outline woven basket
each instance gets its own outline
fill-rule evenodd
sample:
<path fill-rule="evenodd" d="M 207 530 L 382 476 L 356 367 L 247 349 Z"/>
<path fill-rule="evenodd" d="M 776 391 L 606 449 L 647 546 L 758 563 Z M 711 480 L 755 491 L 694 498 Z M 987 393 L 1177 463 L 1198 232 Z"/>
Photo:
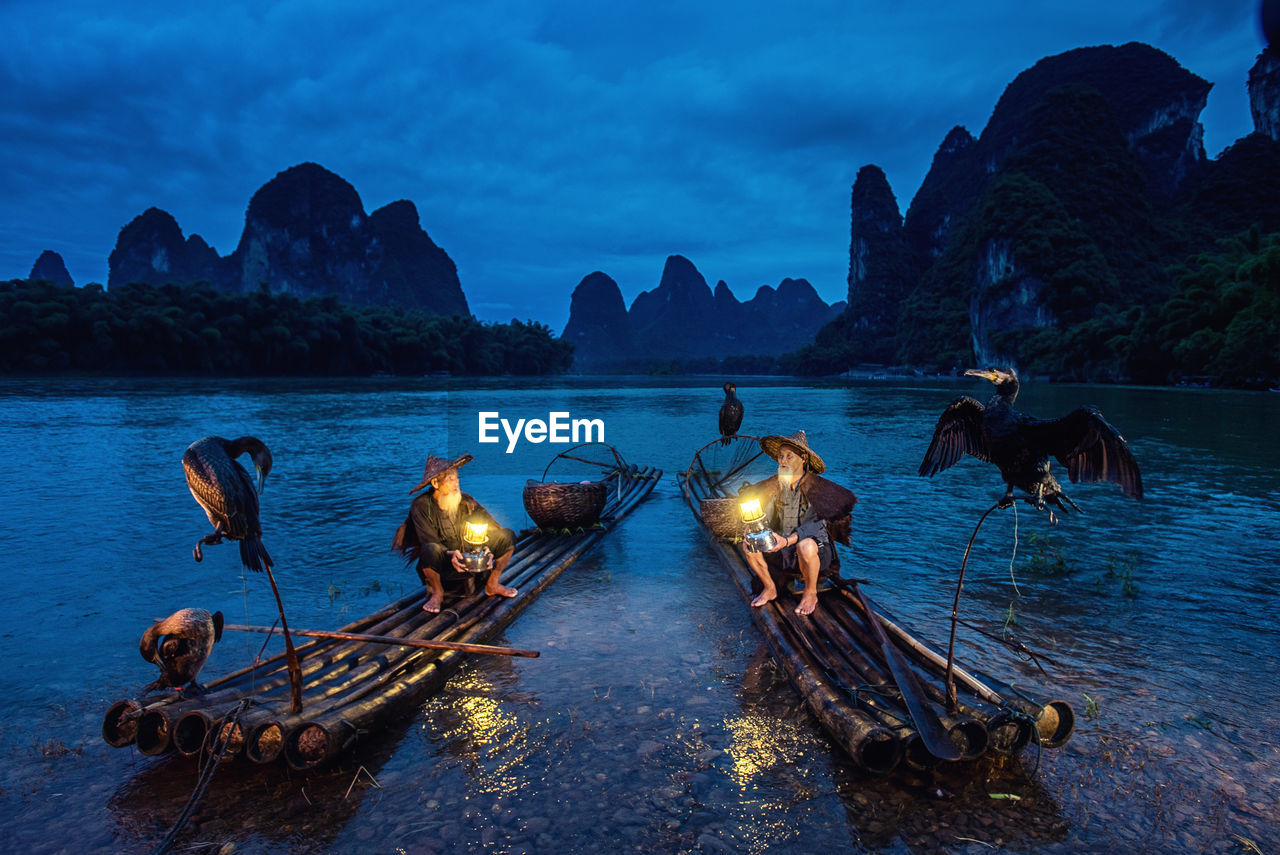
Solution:
<path fill-rule="evenodd" d="M 607 498 L 607 489 L 604 482 L 575 483 L 535 482 L 526 485 L 523 492 L 523 502 L 530 517 L 540 529 L 558 529 L 588 527 L 599 519 Z"/>
<path fill-rule="evenodd" d="M 730 497 L 704 499 L 700 501 L 700 512 L 705 525 L 719 538 L 737 538 L 742 536 L 745 527 L 742 521 L 738 499 Z"/>

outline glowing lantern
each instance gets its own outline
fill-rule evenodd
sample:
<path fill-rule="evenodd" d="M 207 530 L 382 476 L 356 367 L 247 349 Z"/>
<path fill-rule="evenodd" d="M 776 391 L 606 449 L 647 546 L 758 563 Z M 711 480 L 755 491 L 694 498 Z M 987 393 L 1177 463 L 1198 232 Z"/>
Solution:
<path fill-rule="evenodd" d="M 487 544 L 488 538 L 487 529 L 489 524 L 485 523 L 466 522 L 463 540 L 469 545 L 480 546 Z"/>
<path fill-rule="evenodd" d="M 466 547 L 463 551 L 463 562 L 468 572 L 477 573 L 483 572 L 488 569 L 489 557 L 487 523 L 466 522 L 464 531 L 463 540 Z"/>
<path fill-rule="evenodd" d="M 746 530 L 744 536 L 744 545 L 748 551 L 757 552 L 767 552 L 774 549 L 780 544 L 781 540 L 775 533 L 767 528 L 764 521 L 764 513 L 759 499 L 752 499 L 739 504 Z"/>
<path fill-rule="evenodd" d="M 749 525 L 756 523 L 762 520 L 764 515 L 759 499 L 753 499 L 740 503 L 740 506 L 743 522 Z"/>

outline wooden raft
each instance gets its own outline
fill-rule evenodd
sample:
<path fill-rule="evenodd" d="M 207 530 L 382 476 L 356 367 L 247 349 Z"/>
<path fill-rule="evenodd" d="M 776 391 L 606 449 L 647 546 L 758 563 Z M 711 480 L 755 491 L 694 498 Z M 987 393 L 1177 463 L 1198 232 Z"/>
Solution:
<path fill-rule="evenodd" d="M 431 691 L 438 690 L 469 654 L 458 650 L 434 650 L 345 639 L 325 639 L 296 647 L 304 676 L 302 714 L 290 715 L 290 686 L 283 653 L 209 682 L 205 694 L 188 698 L 169 693 L 119 700 L 106 711 L 102 729 L 104 740 L 115 748 L 136 744 L 141 753 L 152 756 L 174 751 L 191 757 L 207 750 L 219 734 L 227 738 L 226 755 L 265 765 L 281 758 L 297 770 L 314 767 L 351 748 L 361 735 L 375 731 L 399 717 Z M 411 639 L 481 644 L 496 636 L 576 559 L 597 542 L 653 491 L 662 470 L 626 465 L 605 474 L 610 495 L 599 524 L 585 530 L 522 533 L 501 581 L 519 589 L 515 598 L 487 597 L 481 592 L 449 601 L 438 615 L 421 610 L 428 591 L 424 587 L 339 629 L 343 632 Z"/>
<path fill-rule="evenodd" d="M 750 611 L 778 665 L 830 736 L 869 774 L 887 774 L 901 764 L 915 771 L 929 770 L 941 761 L 922 739 L 855 588 L 839 582 L 819 595 L 816 611 L 806 618 L 793 613 L 799 598 L 781 586 L 777 600 Z M 1069 739 L 1074 726 L 1074 712 L 1065 700 L 1041 704 L 1005 684 L 956 666 L 957 710 L 948 712 L 944 688 L 945 657 L 886 616 L 881 606 L 870 604 L 890 642 L 904 655 L 953 749 L 946 752 L 964 761 L 975 760 L 989 751 L 1013 756 L 1033 742 L 1046 749 L 1061 746 Z M 748 605 L 755 596 L 756 577 L 744 558 L 740 537 L 727 537 L 723 519 L 704 519 L 703 509 L 713 516 L 723 513 L 724 499 L 734 494 L 750 472 L 765 475 L 750 448 L 756 438 L 741 436 L 732 441 L 739 447 L 727 449 L 717 440 L 702 448 L 687 471 L 678 475 L 685 499 Z"/>

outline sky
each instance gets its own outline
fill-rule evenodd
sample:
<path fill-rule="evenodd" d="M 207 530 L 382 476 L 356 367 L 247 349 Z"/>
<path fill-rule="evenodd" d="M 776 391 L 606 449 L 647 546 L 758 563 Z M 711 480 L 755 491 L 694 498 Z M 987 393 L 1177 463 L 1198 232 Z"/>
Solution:
<path fill-rule="evenodd" d="M 483 321 L 536 320 L 562 330 L 574 286 L 596 269 L 616 279 L 627 302 L 657 285 L 669 254 L 690 258 L 711 285 L 723 279 L 741 300 L 785 278 L 806 278 L 829 303 L 846 297 L 851 184 L 864 164 L 882 167 L 904 214 L 946 132 L 959 124 L 978 136 L 1007 83 L 1041 58 L 1083 46 L 1141 41 L 1161 49 L 1214 85 L 1201 119 L 1210 158 L 1252 129 L 1245 80 L 1263 44 L 1256 0 L 1080 0 L 1074 3 L 832 0 L 828 2 L 497 0 L 450 2 L 88 2 L 84 0 L 0 0 L 0 211 L 0 279 L 25 278 L 42 250 L 58 251 L 77 285 L 107 281 L 108 258 L 121 228 L 150 206 L 163 209 L 225 256 L 236 248 L 250 196 L 277 173 L 306 160 L 318 163 L 352 183 L 368 212 L 400 198 L 414 202 L 426 233 L 453 258 L 473 313 Z"/>

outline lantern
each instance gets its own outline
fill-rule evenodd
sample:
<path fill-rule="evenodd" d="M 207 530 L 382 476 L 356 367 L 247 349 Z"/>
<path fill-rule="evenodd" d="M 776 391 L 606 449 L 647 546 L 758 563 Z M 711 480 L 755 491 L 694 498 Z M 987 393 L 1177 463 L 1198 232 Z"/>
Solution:
<path fill-rule="evenodd" d="M 487 546 L 488 538 L 488 523 L 466 522 L 463 537 L 464 544 L 463 557 L 463 562 L 468 572 L 477 573 L 483 572 L 488 569 L 489 550 Z"/>
<path fill-rule="evenodd" d="M 746 528 L 744 534 L 744 546 L 751 552 L 764 552 L 771 551 L 781 542 L 779 537 L 765 525 L 764 520 L 765 516 L 759 499 L 752 499 L 739 504 L 744 524 Z"/>

